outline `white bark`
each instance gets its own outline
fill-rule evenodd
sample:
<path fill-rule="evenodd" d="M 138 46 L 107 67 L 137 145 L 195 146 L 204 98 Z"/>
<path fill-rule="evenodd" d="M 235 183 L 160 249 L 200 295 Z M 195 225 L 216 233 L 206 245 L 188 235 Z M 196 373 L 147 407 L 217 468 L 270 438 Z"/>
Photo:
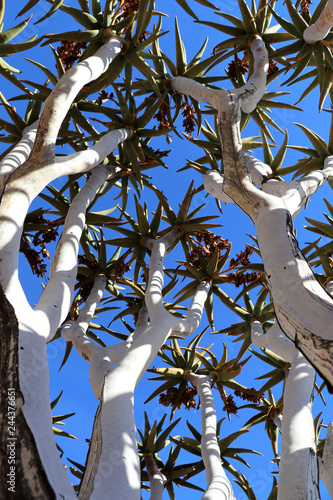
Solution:
<path fill-rule="evenodd" d="M 206 471 L 207 488 L 201 500 L 233 500 L 234 496 L 231 484 L 226 475 L 221 462 L 221 457 L 216 435 L 216 414 L 213 395 L 211 389 L 214 380 L 214 376 L 208 375 L 198 375 L 190 372 L 188 379 L 196 389 L 198 393 L 201 405 L 202 438 L 201 439 L 201 453 Z"/>
<path fill-rule="evenodd" d="M 44 325 L 44 334 L 47 340 L 51 340 L 56 330 L 66 317 L 70 306 L 72 302 L 75 281 L 77 273 L 77 258 L 79 247 L 80 239 L 85 226 L 86 210 L 93 200 L 100 189 L 108 178 L 116 175 L 116 171 L 105 166 L 100 166 L 94 170 L 91 176 L 73 200 L 67 214 L 64 225 L 62 234 L 60 239 L 51 265 L 50 278 L 36 306 L 35 310 L 36 320 Z"/>
<path fill-rule="evenodd" d="M 239 123 L 240 117 L 239 110 L 241 93 L 222 91 L 220 95 L 218 114 L 218 130 L 221 138 L 224 170 L 223 191 L 251 218 L 255 225 L 261 256 L 264 264 L 267 282 L 272 296 L 278 321 L 285 333 L 311 362 L 326 381 L 331 391 L 333 383 L 333 338 L 331 330 L 333 311 L 333 300 L 320 285 L 299 249 L 293 233 L 292 218 L 285 199 L 267 193 L 256 188 L 250 179 L 246 165 L 240 137 Z M 323 173 L 316 174 L 312 180 L 302 181 L 297 186 L 296 193 L 300 187 L 310 192 L 321 184 L 325 177 Z M 302 204 L 304 197 L 300 197 L 291 209 L 295 212 L 295 208 Z M 331 164 L 330 159 L 325 166 L 329 168 Z"/>
<path fill-rule="evenodd" d="M 96 79 L 107 70 L 110 64 L 121 51 L 124 42 L 117 35 L 111 35 L 108 41 L 92 56 L 70 68 L 63 76 L 55 86 L 53 90 L 45 102 L 39 123 L 39 127 L 37 137 L 33 149 L 34 156 L 40 161 L 48 164 L 54 162 L 54 148 L 61 124 L 67 113 L 74 99 L 83 86 Z"/>
<path fill-rule="evenodd" d="M 319 16 L 316 22 L 305 29 L 303 33 L 303 37 L 305 42 L 309 44 L 313 43 L 317 41 L 322 40 L 327 36 L 330 30 L 333 26 L 333 0 L 329 0 L 326 6 L 322 11 Z"/>
<path fill-rule="evenodd" d="M 163 493 L 164 489 L 164 486 L 166 482 L 166 478 L 161 472 L 158 468 L 155 461 L 154 457 L 152 454 L 145 457 L 146 467 L 150 483 L 150 500 L 162 500 Z"/>
<path fill-rule="evenodd" d="M 279 500 L 289 499 L 294 500 L 302 500 L 307 499 L 316 500 L 320 499 L 318 483 L 318 468 L 313 419 L 311 408 L 312 408 L 313 392 L 315 377 L 315 370 L 291 342 L 287 340 L 277 322 L 264 335 L 260 321 L 254 321 L 251 326 L 251 338 L 255 346 L 262 348 L 267 346 L 275 353 L 292 364 L 290 370 L 286 377 L 283 398 L 283 416 L 275 414 L 273 418 L 274 422 L 282 432 L 278 495 Z"/>
<path fill-rule="evenodd" d="M 36 136 L 38 124 L 36 121 L 34 124 L 24 130 L 22 139 L 15 145 L 12 149 L 0 162 L 0 192 L 1 194 L 8 179 L 10 175 L 28 159 L 31 153 Z"/>
<path fill-rule="evenodd" d="M 263 95 L 266 87 L 266 79 L 269 66 L 268 53 L 265 44 L 259 35 L 252 35 L 250 42 L 250 48 L 254 58 L 254 65 L 253 72 L 244 86 L 239 89 L 235 89 L 235 95 L 240 98 L 242 111 L 246 113 L 250 113 L 255 110 L 256 107 Z"/>
<path fill-rule="evenodd" d="M 307 499 L 316 500 L 320 499 L 317 457 L 312 413 L 311 409 L 315 376 L 315 372 L 313 368 L 300 352 L 296 350 L 292 359 L 290 372 L 287 378 L 284 391 L 284 409 L 282 423 L 281 456 L 279 478 L 278 499 L 302 500 Z"/>
<path fill-rule="evenodd" d="M 203 177 L 204 184 L 205 190 L 215 198 L 223 202 L 228 203 L 233 203 L 233 201 L 230 197 L 225 194 L 223 190 L 224 178 L 223 174 L 219 174 L 216 170 L 212 170 L 205 173 Z"/>
<path fill-rule="evenodd" d="M 251 338 L 252 342 L 256 347 L 261 348 L 268 348 L 287 362 L 291 363 L 294 354 L 296 349 L 293 343 L 288 340 L 277 322 L 264 334 L 262 326 L 260 322 L 256 320 L 252 322 L 251 327 Z"/>
<path fill-rule="evenodd" d="M 319 463 L 319 476 L 324 482 L 329 494 L 333 499 L 333 423 L 331 422 L 327 428 L 327 433 L 323 452 L 323 456 Z"/>

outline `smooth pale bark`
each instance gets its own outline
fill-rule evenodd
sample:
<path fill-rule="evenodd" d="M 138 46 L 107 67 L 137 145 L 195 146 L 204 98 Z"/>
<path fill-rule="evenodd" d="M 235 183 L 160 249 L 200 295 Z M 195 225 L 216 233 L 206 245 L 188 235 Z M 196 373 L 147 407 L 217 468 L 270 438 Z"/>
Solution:
<path fill-rule="evenodd" d="M 36 137 L 38 122 L 36 122 L 32 125 L 24 129 L 22 138 L 11 150 L 0 162 L 0 192 L 1 194 L 7 181 L 10 175 L 28 159 L 31 153 L 34 142 Z"/>
<path fill-rule="evenodd" d="M 315 375 L 315 371 L 299 350 L 295 350 L 291 363 L 291 368 L 286 380 L 284 392 L 284 408 L 282 424 L 281 455 L 278 492 L 278 499 L 302 500 L 307 499 L 316 500 L 320 499 L 318 468 L 312 411 L 311 412 Z"/>
<path fill-rule="evenodd" d="M 305 42 L 309 44 L 313 43 L 317 41 L 322 40 L 327 36 L 330 30 L 333 26 L 333 0 L 329 0 L 326 6 L 322 11 L 319 16 L 316 22 L 305 29 L 303 33 L 303 37 Z"/>
<path fill-rule="evenodd" d="M 166 482 L 166 478 L 157 467 L 154 457 L 151 453 L 150 455 L 146 456 L 145 459 L 146 467 L 150 483 L 150 500 L 162 500 L 163 493 L 164 489 L 164 486 Z"/>
<path fill-rule="evenodd" d="M 321 460 L 319 460 L 319 476 L 324 482 L 329 494 L 333 499 L 333 423 L 331 422 L 327 428 L 327 433 L 323 452 L 323 456 Z"/>
<path fill-rule="evenodd" d="M 212 394 L 211 388 L 214 383 L 214 376 L 210 375 L 201 375 L 190 373 L 188 378 L 197 391 L 200 399 L 201 407 L 202 436 L 201 441 L 201 454 L 205 466 L 206 474 L 207 488 L 201 500 L 233 500 L 234 498 L 232 487 L 222 466 L 220 450 L 217 440 L 216 431 L 216 414 L 213 395 Z"/>
<path fill-rule="evenodd" d="M 51 340 L 56 330 L 65 319 L 72 302 L 75 282 L 77 273 L 77 257 L 79 249 L 80 239 L 85 226 L 86 216 L 86 211 L 89 206 L 101 188 L 108 179 L 116 175 L 114 168 L 101 165 L 95 169 L 86 183 L 74 198 L 68 211 L 65 221 L 62 234 L 57 246 L 51 265 L 49 280 L 47 283 L 35 308 L 34 314 L 38 323 L 44 325 L 44 335 L 47 341 Z"/>
<path fill-rule="evenodd" d="M 145 299 L 148 312 L 143 308 L 133 334 L 129 336 L 126 342 L 105 348 L 94 346 L 86 338 L 82 329 L 74 329 L 69 325 L 63 334 L 67 340 L 72 340 L 79 353 L 96 366 L 95 370 L 90 369 L 91 385 L 99 388 L 93 392 L 101 400 L 95 419 L 92 441 L 87 459 L 86 470 L 80 487 L 79 500 L 106 498 L 111 490 L 115 498 L 139 500 L 141 487 L 140 464 L 137 449 L 136 429 L 134 417 L 134 391 L 138 383 L 169 336 L 174 332 L 184 336 L 194 332 L 200 322 L 205 302 L 210 286 L 207 282 L 200 283 L 190 305 L 187 318 L 183 319 L 176 318 L 166 311 L 163 304 L 164 258 L 168 249 L 179 236 L 179 230 L 173 230 L 158 240 L 146 240 L 145 245 L 152 250 L 149 266 L 149 278 Z M 117 360 L 112 358 L 112 348 L 122 345 L 126 346 Z"/>
<path fill-rule="evenodd" d="M 279 471 L 278 500 L 305 500 L 320 500 L 318 468 L 318 459 L 316 451 L 312 406 L 315 377 L 315 370 L 306 359 L 296 348 L 292 342 L 288 341 L 276 322 L 264 335 L 260 321 L 254 321 L 251 326 L 251 338 L 255 346 L 262 348 L 267 346 L 275 353 L 292 364 L 286 376 L 283 397 L 283 414 L 281 426 L 281 418 L 273 420 L 282 432 L 281 447 L 281 455 Z"/>
<path fill-rule="evenodd" d="M 96 79 L 107 70 L 110 64 L 121 51 L 124 44 L 122 39 L 110 31 L 107 37 L 106 43 L 98 49 L 96 53 L 85 60 L 80 62 L 68 70 L 58 82 L 45 102 L 39 123 L 38 134 L 33 149 L 33 153 L 38 162 L 42 162 L 45 164 L 53 163 L 55 156 L 54 148 L 60 127 L 74 99 L 83 86 Z"/>

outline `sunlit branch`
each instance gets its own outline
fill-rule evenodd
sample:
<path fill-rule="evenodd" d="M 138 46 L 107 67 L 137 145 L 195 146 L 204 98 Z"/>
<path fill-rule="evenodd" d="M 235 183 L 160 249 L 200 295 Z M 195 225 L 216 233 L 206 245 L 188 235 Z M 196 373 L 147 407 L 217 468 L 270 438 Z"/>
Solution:
<path fill-rule="evenodd" d="M 23 130 L 23 134 L 22 138 L 11 150 L 0 162 L 0 194 L 1 194 L 8 179 L 10 175 L 28 159 L 31 153 L 36 136 L 38 124 L 38 122 L 34 122 L 31 126 L 27 127 Z"/>
<path fill-rule="evenodd" d="M 45 322 L 49 323 L 45 336 L 52 336 L 67 315 L 72 299 L 77 271 L 77 258 L 80 239 L 85 225 L 86 215 L 86 210 L 106 180 L 111 176 L 115 175 L 115 171 L 104 166 L 100 166 L 94 170 L 91 176 L 86 183 L 75 197 L 71 204 L 66 217 L 62 234 L 52 261 L 50 273 L 50 278 L 39 300 L 35 309 L 35 313 L 42 316 Z"/>
<path fill-rule="evenodd" d="M 36 140 L 33 148 L 33 152 L 40 161 L 51 163 L 54 158 L 54 147 L 61 124 L 67 113 L 74 99 L 83 86 L 96 79 L 105 72 L 114 58 L 121 52 L 123 41 L 117 36 L 110 33 L 109 40 L 92 56 L 70 68 L 62 77 L 56 85 L 49 96 L 46 100 L 41 115 Z"/>
<path fill-rule="evenodd" d="M 205 173 L 203 177 L 204 182 L 204 186 L 207 192 L 217 199 L 223 202 L 228 203 L 233 203 L 233 200 L 229 196 L 225 194 L 223 190 L 224 178 L 223 174 L 219 174 L 216 170 L 210 170 Z"/>
<path fill-rule="evenodd" d="M 145 243 L 146 247 L 151 249 L 150 267 L 149 278 L 145 300 L 149 312 L 150 320 L 153 321 L 156 316 L 165 312 L 163 304 L 163 296 L 162 292 L 164 280 L 164 272 L 163 261 L 167 251 L 168 247 L 172 245 L 180 234 L 179 229 L 174 229 L 157 240 L 147 239 Z"/>
<path fill-rule="evenodd" d="M 333 0 L 329 0 L 327 4 L 320 14 L 316 22 L 312 24 L 304 30 L 303 35 L 304 41 L 309 44 L 313 43 L 316 41 L 323 40 L 328 34 L 330 30 L 333 26 Z"/>
<path fill-rule="evenodd" d="M 104 159 L 116 148 L 118 144 L 124 141 L 131 136 L 132 132 L 131 129 L 124 129 L 113 130 L 109 131 L 90 148 L 90 149 L 71 154 L 67 156 L 56 157 L 53 169 L 57 172 L 57 177 L 64 175 L 71 175 L 77 173 L 86 172 L 103 162 Z M 52 174 L 52 180 L 54 177 Z"/>
<path fill-rule="evenodd" d="M 281 456 L 279 478 L 278 500 L 293 498 L 297 500 L 302 500 L 306 498 L 320 498 L 318 482 L 318 468 L 312 410 L 313 391 L 315 378 L 315 370 L 299 350 L 295 350 L 291 362 L 291 367 L 285 384 L 284 395 L 284 407 L 282 423 Z"/>
<path fill-rule="evenodd" d="M 257 319 L 251 323 L 251 338 L 252 342 L 256 347 L 261 348 L 269 348 L 273 352 L 285 360 L 285 361 L 290 362 L 296 349 L 295 345 L 287 339 L 285 335 L 276 321 L 264 335 L 262 325 Z"/>
<path fill-rule="evenodd" d="M 246 113 L 251 113 L 256 107 L 263 95 L 266 88 L 267 73 L 269 66 L 268 53 L 265 44 L 259 35 L 253 35 L 250 41 L 250 46 L 254 59 L 254 65 L 253 72 L 245 85 L 238 89 L 234 90 L 235 95 L 239 97 L 241 104 L 241 109 Z"/>
<path fill-rule="evenodd" d="M 178 325 L 173 328 L 173 333 L 176 333 L 185 336 L 191 335 L 197 328 L 201 321 L 205 303 L 211 286 L 211 283 L 207 280 L 208 281 L 203 281 L 199 284 L 193 297 L 190 305 L 188 311 L 186 319 L 181 319 L 177 321 Z"/>
<path fill-rule="evenodd" d="M 95 279 L 93 286 L 84 306 L 80 311 L 78 318 L 74 321 L 69 321 L 64 324 L 62 328 L 62 337 L 67 341 L 71 341 L 79 354 L 85 359 L 89 361 L 93 351 L 96 346 L 86 335 L 87 330 L 101 299 L 102 298 L 106 283 L 104 275 L 98 275 Z"/>
<path fill-rule="evenodd" d="M 211 388 L 214 382 L 214 377 L 210 375 L 201 375 L 190 373 L 189 380 L 196 389 L 200 398 L 201 408 L 202 435 L 201 442 L 201 453 L 206 470 L 207 488 L 201 500 L 213 500 L 217 498 L 221 500 L 233 500 L 234 498 L 232 487 L 225 473 L 221 463 L 221 458 L 220 449 L 217 441 L 216 432 L 216 412 Z"/>
<path fill-rule="evenodd" d="M 164 486 L 166 482 L 166 478 L 157 467 L 154 457 L 152 454 L 145 456 L 146 467 L 150 483 L 150 500 L 162 500 L 163 493 L 164 489 Z"/>

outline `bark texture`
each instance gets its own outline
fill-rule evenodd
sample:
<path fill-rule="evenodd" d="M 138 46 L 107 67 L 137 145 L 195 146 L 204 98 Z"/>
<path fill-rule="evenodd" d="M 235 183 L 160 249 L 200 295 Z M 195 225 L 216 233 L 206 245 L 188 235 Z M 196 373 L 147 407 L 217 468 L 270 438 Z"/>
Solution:
<path fill-rule="evenodd" d="M 18 368 L 19 348 L 19 331 L 14 309 L 7 299 L 0 284 L 0 377 L 2 382 L 0 392 L 0 412 L 3 418 L 0 419 L 0 468 L 2 476 L 0 483 L 0 499 L 9 498 L 23 500 L 52 500 L 56 498 L 47 478 L 38 453 L 34 437 L 27 423 L 22 411 L 24 400 L 20 389 Z M 8 394 L 15 394 L 15 406 L 9 404 Z M 11 410 L 15 411 L 15 416 L 12 416 Z"/>

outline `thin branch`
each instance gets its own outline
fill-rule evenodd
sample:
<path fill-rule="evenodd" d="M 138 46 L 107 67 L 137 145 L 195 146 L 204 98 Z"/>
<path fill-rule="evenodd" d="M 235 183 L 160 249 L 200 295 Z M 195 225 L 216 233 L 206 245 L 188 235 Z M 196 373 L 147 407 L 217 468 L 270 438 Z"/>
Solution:
<path fill-rule="evenodd" d="M 166 478 L 157 467 L 154 457 L 151 453 L 150 455 L 146 456 L 145 459 L 146 467 L 150 483 L 150 500 L 162 500 L 163 493 L 164 489 L 164 486 L 166 482 Z"/>
<path fill-rule="evenodd" d="M 201 417 L 202 427 L 201 452 L 206 471 L 207 488 L 201 500 L 213 500 L 217 498 L 220 500 L 233 500 L 234 498 L 232 487 L 226 475 L 221 463 L 221 458 L 220 449 L 217 441 L 216 432 L 216 414 L 213 395 L 211 389 L 214 382 L 214 377 L 210 375 L 201 375 L 190 373 L 189 380 L 198 392 L 201 404 Z"/>
<path fill-rule="evenodd" d="M 206 280 L 201 282 L 198 286 L 190 304 L 187 315 L 186 319 L 181 319 L 177 321 L 177 326 L 173 328 L 173 332 L 181 335 L 185 337 L 192 334 L 196 330 L 199 325 L 201 321 L 205 303 L 210 289 L 211 285 L 210 281 Z"/>
<path fill-rule="evenodd" d="M 180 234 L 179 229 L 174 229 L 157 240 L 147 239 L 145 243 L 146 247 L 151 249 L 150 267 L 149 278 L 145 300 L 149 312 L 150 320 L 153 321 L 155 317 L 166 313 L 163 303 L 163 294 L 162 294 L 164 279 L 164 274 L 163 261 L 167 251 L 168 247 L 172 245 Z"/>
<path fill-rule="evenodd" d="M 64 157 L 57 157 L 52 167 L 54 174 L 49 166 L 51 179 L 48 182 L 57 177 L 79 173 L 86 172 L 103 162 L 104 159 L 113 151 L 114 151 L 119 143 L 123 142 L 132 135 L 132 130 L 123 128 L 124 129 L 113 130 L 109 131 L 90 148 L 90 149 L 71 154 Z"/>

